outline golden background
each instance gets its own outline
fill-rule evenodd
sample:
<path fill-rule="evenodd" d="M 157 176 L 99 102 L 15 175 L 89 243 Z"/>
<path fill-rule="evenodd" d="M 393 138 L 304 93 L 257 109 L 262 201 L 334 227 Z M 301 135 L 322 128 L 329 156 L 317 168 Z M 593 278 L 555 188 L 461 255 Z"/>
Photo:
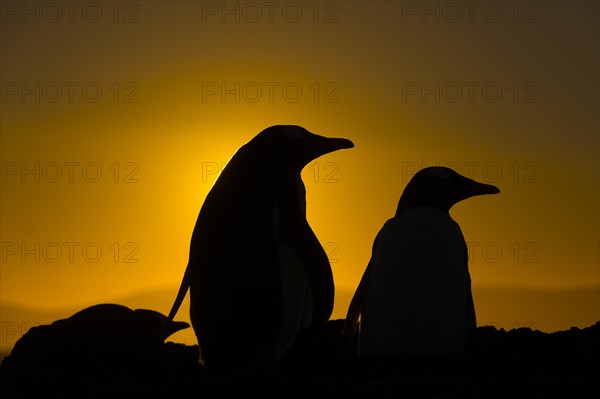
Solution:
<path fill-rule="evenodd" d="M 451 166 L 470 178 L 499 186 L 501 195 L 473 198 L 455 206 L 451 213 L 461 226 L 470 250 L 470 266 L 478 324 L 509 328 L 526 326 L 547 331 L 587 326 L 600 319 L 599 218 L 599 3 L 586 1 L 484 2 L 347 1 L 335 2 L 208 2 L 190 1 L 86 2 L 1 2 L 1 231 L 2 253 L 0 290 L 1 349 L 5 354 L 29 327 L 67 316 L 84 307 L 105 301 L 168 312 L 186 266 L 191 235 L 201 205 L 222 167 L 241 145 L 272 124 L 299 124 L 318 134 L 350 138 L 357 147 L 319 157 L 302 172 L 307 191 L 308 219 L 331 259 L 336 285 L 335 319 L 344 317 L 351 296 L 370 257 L 372 241 L 384 222 L 393 215 L 402 190 L 417 168 L 438 164 Z M 192 329 L 172 336 L 173 341 L 195 343 Z M 176 319 L 189 320 L 186 300 Z"/>

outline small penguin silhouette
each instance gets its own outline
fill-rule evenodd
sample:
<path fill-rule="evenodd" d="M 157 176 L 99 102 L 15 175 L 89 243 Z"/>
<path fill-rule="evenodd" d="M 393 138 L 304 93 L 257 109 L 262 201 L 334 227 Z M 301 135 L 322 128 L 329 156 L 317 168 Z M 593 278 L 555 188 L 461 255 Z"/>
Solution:
<path fill-rule="evenodd" d="M 186 322 L 167 321 L 167 317 L 156 311 L 144 309 L 133 309 L 117 304 L 98 304 L 79 311 L 67 319 L 58 320 L 49 325 L 42 325 L 33 327 L 17 341 L 10 355 L 4 359 L 1 367 L 5 370 L 35 370 L 39 371 L 48 370 L 106 370 L 150 367 L 160 353 L 164 340 L 174 332 L 190 327 Z"/>
<path fill-rule="evenodd" d="M 459 226 L 449 215 L 450 208 L 459 201 L 478 195 L 499 193 L 499 189 L 492 185 L 479 183 L 445 167 L 428 167 L 416 173 L 406 187 L 399 201 L 396 215 L 386 222 L 374 241 L 372 256 L 350 305 L 345 323 L 341 349 L 343 357 L 348 357 L 358 322 L 361 317 L 358 345 L 358 357 L 391 354 L 420 355 L 430 357 L 456 354 L 465 349 L 470 342 L 476 329 L 476 319 L 469 274 L 466 243 Z"/>
<path fill-rule="evenodd" d="M 311 326 L 325 326 L 333 310 L 334 286 L 332 271 L 326 254 L 306 219 L 306 195 L 300 172 L 309 162 L 326 153 L 353 147 L 352 141 L 341 138 L 327 138 L 312 133 L 300 126 L 278 125 L 265 129 L 237 151 L 220 175 L 205 200 L 198 217 L 191 240 L 189 262 L 176 300 L 169 315 L 172 320 L 190 286 L 190 314 L 205 366 L 216 375 L 232 377 L 269 371 L 278 362 L 292 342 L 299 329 Z"/>

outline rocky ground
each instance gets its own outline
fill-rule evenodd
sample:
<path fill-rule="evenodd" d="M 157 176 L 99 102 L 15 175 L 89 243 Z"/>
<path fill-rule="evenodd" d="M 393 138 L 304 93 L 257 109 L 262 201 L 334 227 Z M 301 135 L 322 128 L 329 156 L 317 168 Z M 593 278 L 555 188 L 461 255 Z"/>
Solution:
<path fill-rule="evenodd" d="M 405 356 L 396 356 L 336 362 L 336 349 L 343 320 L 329 321 L 328 331 L 318 334 L 308 331 L 301 334 L 280 365 L 276 373 L 265 379 L 250 379 L 233 383 L 216 382 L 198 362 L 198 347 L 168 342 L 150 359 L 146 358 L 133 365 L 111 354 L 115 364 L 108 365 L 71 364 L 59 359 L 41 366 L 34 359 L 15 352 L 4 360 L 0 374 L 1 398 L 41 397 L 56 398 L 181 397 L 214 398 L 220 397 L 337 398 L 566 398 L 596 397 L 600 391 L 598 380 L 600 373 L 600 322 L 587 328 L 548 333 L 522 328 L 507 331 L 488 326 L 478 328 L 478 344 L 473 350 L 458 357 L 432 360 Z"/>

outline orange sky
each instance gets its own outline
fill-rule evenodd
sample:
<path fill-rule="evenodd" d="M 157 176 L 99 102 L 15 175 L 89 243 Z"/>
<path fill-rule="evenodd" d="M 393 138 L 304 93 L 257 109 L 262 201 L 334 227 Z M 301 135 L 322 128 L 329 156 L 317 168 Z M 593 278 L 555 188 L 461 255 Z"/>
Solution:
<path fill-rule="evenodd" d="M 341 317 L 368 261 L 373 239 L 385 221 L 393 215 L 403 187 L 418 168 L 435 164 L 450 165 L 469 177 L 501 187 L 501 195 L 469 199 L 450 212 L 460 225 L 471 250 L 470 266 L 479 321 L 508 327 L 529 324 L 546 331 L 576 325 L 584 327 L 600 318 L 599 219 L 599 106 L 598 3 L 594 2 L 498 2 L 433 2 L 380 2 L 174 2 L 130 2 L 48 6 L 41 2 L 2 2 L 1 23 L 1 237 L 0 302 L 3 349 L 29 326 L 98 302 L 121 301 L 140 295 L 155 301 L 132 300 L 132 305 L 168 312 L 187 261 L 190 237 L 198 212 L 221 167 L 241 145 L 270 124 L 299 124 L 316 133 L 353 139 L 356 148 L 323 156 L 302 172 L 307 189 L 308 219 L 331 258 L 338 296 L 333 317 Z M 536 306 L 508 299 L 536 297 Z M 46 312 L 46 318 L 16 309 Z M 177 318 L 187 319 L 187 305 Z M 193 334 L 181 339 L 192 343 Z"/>

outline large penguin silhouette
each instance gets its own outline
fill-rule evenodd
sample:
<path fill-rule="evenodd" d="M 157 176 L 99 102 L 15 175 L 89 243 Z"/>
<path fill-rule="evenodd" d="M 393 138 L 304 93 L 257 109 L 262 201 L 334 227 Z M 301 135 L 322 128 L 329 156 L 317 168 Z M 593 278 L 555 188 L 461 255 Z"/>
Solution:
<path fill-rule="evenodd" d="M 305 189 L 301 177 L 301 170 L 311 161 L 324 154 L 353 146 L 352 141 L 341 138 L 325 138 L 295 125 L 276 125 L 264 130 L 239 149 L 221 173 L 202 206 L 192 235 L 189 262 L 177 297 L 168 319 L 174 316 L 190 286 L 190 314 L 205 366 L 217 375 L 231 377 L 270 370 L 282 356 L 300 328 L 325 326 L 333 310 L 334 288 L 332 272 L 327 256 L 306 219 Z"/>
<path fill-rule="evenodd" d="M 463 176 L 451 169 L 443 167 L 428 167 L 416 173 L 406 187 L 399 201 L 396 215 L 386 222 L 374 241 L 372 257 L 351 302 L 345 322 L 342 344 L 342 356 L 348 357 L 358 322 L 361 317 L 358 344 L 358 357 L 395 354 L 406 354 L 432 357 L 456 354 L 466 349 L 476 331 L 476 319 L 468 267 L 467 247 L 459 225 L 450 217 L 449 210 L 456 203 L 473 196 L 499 193 L 499 189 L 492 185 L 479 183 Z"/>

